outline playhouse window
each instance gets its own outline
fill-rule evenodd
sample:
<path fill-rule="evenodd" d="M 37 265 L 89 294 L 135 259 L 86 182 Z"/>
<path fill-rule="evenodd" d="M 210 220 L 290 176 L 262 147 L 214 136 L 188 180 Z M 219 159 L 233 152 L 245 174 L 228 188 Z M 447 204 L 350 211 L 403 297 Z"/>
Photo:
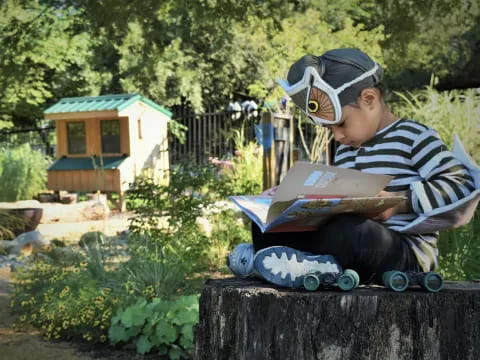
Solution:
<path fill-rule="evenodd" d="M 85 122 L 67 122 L 67 131 L 68 153 L 71 154 L 86 154 L 86 139 L 85 126 Z"/>
<path fill-rule="evenodd" d="M 119 120 L 101 120 L 101 135 L 102 149 L 102 153 L 121 153 L 120 142 L 120 125 Z"/>

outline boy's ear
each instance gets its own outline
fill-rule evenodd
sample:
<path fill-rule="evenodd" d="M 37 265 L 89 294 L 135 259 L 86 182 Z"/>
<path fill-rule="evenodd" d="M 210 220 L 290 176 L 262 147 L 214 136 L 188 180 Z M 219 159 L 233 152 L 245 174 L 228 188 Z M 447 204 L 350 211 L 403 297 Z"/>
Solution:
<path fill-rule="evenodd" d="M 367 88 L 362 90 L 360 95 L 359 97 L 359 101 L 364 105 L 369 106 L 374 105 L 381 102 L 380 94 L 377 89 L 373 88 Z"/>

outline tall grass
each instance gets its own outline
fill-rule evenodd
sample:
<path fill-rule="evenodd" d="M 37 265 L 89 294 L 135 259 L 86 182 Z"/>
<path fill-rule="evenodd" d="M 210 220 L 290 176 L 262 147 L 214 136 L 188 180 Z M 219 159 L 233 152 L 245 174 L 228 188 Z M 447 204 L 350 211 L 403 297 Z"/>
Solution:
<path fill-rule="evenodd" d="M 424 89 L 416 92 L 400 93 L 395 93 L 401 100 L 399 104 L 393 108 L 399 115 L 411 118 L 435 129 L 448 147 L 451 148 L 453 143 L 453 135 L 456 134 L 460 137 L 467 150 L 477 163 L 480 163 L 480 95 L 475 89 L 446 91 L 440 92 L 433 88 L 434 80 L 433 77 L 430 85 Z"/>
<path fill-rule="evenodd" d="M 433 88 L 434 82 L 433 77 L 430 85 L 424 89 L 416 92 L 403 93 L 396 93 L 401 101 L 392 108 L 399 115 L 413 119 L 433 128 L 437 131 L 444 142 L 451 150 L 453 141 L 453 134 L 457 134 L 474 160 L 479 164 L 480 160 L 480 95 L 475 89 L 463 90 L 458 90 L 439 92 Z M 475 216 L 470 223 L 462 227 L 442 232 L 439 241 L 439 270 L 448 280 L 467 280 L 480 278 L 480 210 L 477 209 Z"/>

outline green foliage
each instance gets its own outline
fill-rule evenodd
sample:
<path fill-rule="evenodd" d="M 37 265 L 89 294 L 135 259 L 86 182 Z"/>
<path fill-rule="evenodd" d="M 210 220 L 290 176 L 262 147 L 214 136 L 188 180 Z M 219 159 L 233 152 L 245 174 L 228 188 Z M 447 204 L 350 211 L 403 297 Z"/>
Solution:
<path fill-rule="evenodd" d="M 0 149 L 0 182 L 2 185 L 0 188 L 0 201 L 12 201 L 33 199 L 31 198 L 46 188 L 47 168 L 50 162 L 38 151 L 32 150 L 28 144 L 24 144 L 15 148 L 8 148 Z"/>
<path fill-rule="evenodd" d="M 453 141 L 453 135 L 456 134 L 460 137 L 467 150 L 478 163 L 480 163 L 480 138 L 478 134 L 479 129 L 480 97 L 473 89 L 467 90 L 459 90 L 439 92 L 433 88 L 433 83 L 434 79 L 432 78 L 431 84 L 423 90 L 408 94 L 396 93 L 402 101 L 395 109 L 399 115 L 408 117 L 432 127 L 437 131 L 442 139 L 451 150 Z"/>
<path fill-rule="evenodd" d="M 83 25 L 85 19 L 82 9 L 63 5 L 57 7 L 49 1 L 26 0 L 28 1 L 5 1 L 0 8 L 0 46 L 2 50 L 0 61 L 0 121 L 11 121 L 22 126 L 33 125 L 43 117 L 42 112 L 45 103 L 53 97 L 98 93 L 103 75 L 94 69 L 95 58 L 92 51 L 99 38 L 92 38 Z"/>
<path fill-rule="evenodd" d="M 22 217 L 10 214 L 8 210 L 4 210 L 0 209 L 0 239 L 10 239 L 10 240 L 15 238 L 15 236 L 11 229 L 21 229 L 25 227 L 25 223 Z"/>
<path fill-rule="evenodd" d="M 480 15 L 480 7 L 478 1 L 472 0 L 442 0 L 433 2 L 402 0 L 375 0 L 375 6 L 370 9 L 372 16 L 370 26 L 383 25 L 385 36 L 382 46 L 384 58 L 389 70 L 386 75 L 397 88 L 410 88 L 419 87 L 427 83 L 431 73 L 437 74 L 441 78 L 455 74 L 471 59 L 475 44 L 480 38 L 480 24 L 478 20 Z"/>
<path fill-rule="evenodd" d="M 157 297 L 170 297 L 175 295 L 178 289 L 187 286 L 185 278 L 205 269 L 208 265 L 206 256 L 209 242 L 207 235 L 200 230 L 197 220 L 202 214 L 203 209 L 207 208 L 218 196 L 217 192 L 221 186 L 216 182 L 214 167 L 203 167 L 185 162 L 171 171 L 169 184 L 157 184 L 151 177 L 141 177 L 137 179 L 128 195 L 129 207 L 137 214 L 131 218 L 129 228 L 131 232 L 129 243 L 131 254 L 131 259 L 126 265 L 129 275 L 129 282 L 136 286 L 131 289 L 138 293 L 147 288 L 153 289 L 153 295 Z"/>
<path fill-rule="evenodd" d="M 276 28 L 275 19 L 268 19 L 248 18 L 248 26 L 252 31 L 244 31 L 244 24 L 238 24 L 235 33 L 235 46 L 239 48 L 245 60 L 245 71 L 249 71 L 251 80 L 248 86 L 251 95 L 273 101 L 280 99 L 284 94 L 283 90 L 275 83 L 276 79 L 285 77 L 290 65 L 305 54 L 319 55 L 328 50 L 339 47 L 356 47 L 366 52 L 378 61 L 382 62 L 382 55 L 379 41 L 383 39 L 383 28 L 379 27 L 367 31 L 363 24 L 356 24 L 349 18 L 345 18 L 334 32 L 332 27 L 327 21 L 324 12 L 308 8 L 304 13 L 293 13 L 289 16 L 281 20 L 279 25 L 280 29 Z"/>
<path fill-rule="evenodd" d="M 120 0 L 94 1 L 25 0 L 4 2 L 0 10 L 0 44 L 3 50 L 0 66 L 0 124 L 11 121 L 18 125 L 30 125 L 41 120 L 44 107 L 61 97 L 127 92 L 138 92 L 166 106 L 188 103 L 200 110 L 206 102 L 226 103 L 234 93 L 247 93 L 268 100 L 276 100 L 284 94 L 275 84 L 275 79 L 284 76 L 290 64 L 305 53 L 318 54 L 335 47 L 358 47 L 385 65 L 387 77 L 393 80 L 393 86 L 410 87 L 426 84 L 432 71 L 443 78 L 457 72 L 472 58 L 474 45 L 480 38 L 479 7 L 474 0 L 436 1 L 433 5 L 405 0 L 365 0 L 342 1 L 312 0 L 290 2 L 274 1 L 223 0 L 190 2 L 169 0 L 160 2 L 155 0 L 135 1 Z"/>
<path fill-rule="evenodd" d="M 119 309 L 113 318 L 109 332 L 109 337 L 112 344 L 134 342 L 138 353 L 143 354 L 154 351 L 162 355 L 167 355 L 171 359 L 188 358 L 191 354 L 193 343 L 193 325 L 198 322 L 198 295 L 182 296 L 175 301 L 171 301 L 153 298 L 150 302 L 143 298 L 138 299 L 136 303 L 123 309 Z"/>
<path fill-rule="evenodd" d="M 439 245 L 439 271 L 447 280 L 467 280 L 480 279 L 480 263 L 478 260 L 480 257 L 480 245 L 478 240 L 480 237 L 480 210 L 477 210 L 475 216 L 469 224 L 459 228 L 446 231 L 440 234 Z"/>
<path fill-rule="evenodd" d="M 13 312 L 19 316 L 18 326 L 32 325 L 39 329 L 44 337 L 48 339 L 70 339 L 85 340 L 89 342 L 106 342 L 111 317 L 118 307 L 119 295 L 113 293 L 111 288 L 105 287 L 91 271 L 91 262 L 79 253 L 69 256 L 63 251 L 62 262 L 54 262 L 49 258 L 37 261 L 15 273 L 14 282 L 14 291 L 12 297 L 11 305 Z M 111 272 L 110 276 L 114 276 L 114 272 Z"/>
<path fill-rule="evenodd" d="M 262 190 L 263 186 L 263 166 L 262 149 L 257 143 L 253 141 L 246 143 L 244 133 L 244 126 L 241 129 L 233 131 L 233 137 L 235 149 L 235 155 L 230 161 L 230 166 L 225 166 L 220 172 L 220 181 L 223 182 L 229 195 L 259 194 Z"/>
<path fill-rule="evenodd" d="M 217 269 L 221 271 L 229 271 L 226 267 L 225 259 L 229 252 L 238 244 L 251 242 L 251 231 L 250 227 L 251 221 L 243 214 L 239 216 L 238 210 L 224 209 L 216 213 L 211 214 L 208 218 L 213 225 L 211 236 L 209 238 L 208 256 L 209 263 L 212 269 Z"/>

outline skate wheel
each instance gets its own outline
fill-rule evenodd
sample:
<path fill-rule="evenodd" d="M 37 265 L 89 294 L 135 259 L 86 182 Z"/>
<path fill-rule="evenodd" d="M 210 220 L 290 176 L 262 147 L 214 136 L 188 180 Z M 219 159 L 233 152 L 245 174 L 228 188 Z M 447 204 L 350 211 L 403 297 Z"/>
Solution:
<path fill-rule="evenodd" d="M 347 269 L 343 272 L 349 274 L 350 274 L 354 277 L 355 281 L 355 285 L 354 288 L 358 287 L 359 285 L 360 279 L 358 274 L 355 270 L 349 269 Z"/>
<path fill-rule="evenodd" d="M 383 280 L 386 287 L 392 290 L 397 292 L 401 292 L 407 289 L 409 282 L 407 275 L 405 273 L 398 271 L 388 271 L 383 274 Z"/>
<path fill-rule="evenodd" d="M 318 275 L 314 273 L 312 274 L 306 274 L 303 280 L 304 287 L 306 290 L 313 291 L 317 290 L 319 288 L 320 284 L 321 283 Z"/>
<path fill-rule="evenodd" d="M 422 287 L 430 292 L 436 292 L 440 291 L 443 287 L 443 277 L 439 274 L 435 272 L 428 272 L 424 277 L 422 283 Z"/>
<path fill-rule="evenodd" d="M 350 273 L 344 272 L 338 279 L 337 283 L 339 288 L 344 291 L 348 291 L 352 290 L 355 286 L 356 282 L 356 279 L 354 275 Z"/>

